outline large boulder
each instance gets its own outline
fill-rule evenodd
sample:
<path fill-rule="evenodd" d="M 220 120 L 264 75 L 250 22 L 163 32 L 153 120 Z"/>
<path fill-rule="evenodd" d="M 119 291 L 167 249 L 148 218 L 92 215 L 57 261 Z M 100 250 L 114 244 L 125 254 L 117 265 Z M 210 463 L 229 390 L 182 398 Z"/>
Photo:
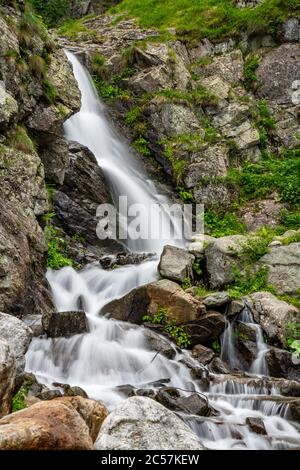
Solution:
<path fill-rule="evenodd" d="M 245 298 L 246 305 L 250 310 L 253 315 L 255 321 L 259 324 L 270 339 L 284 346 L 287 346 L 287 327 L 288 323 L 299 319 L 299 310 L 294 306 L 284 301 L 278 299 L 272 294 L 268 292 L 257 292 Z"/>
<path fill-rule="evenodd" d="M 103 424 L 95 444 L 96 450 L 166 450 L 170 449 L 175 450 L 204 450 L 203 446 L 198 438 L 185 423 L 173 413 L 160 404 L 149 398 L 143 397 L 131 397 L 118 406 L 106 419 Z"/>
<path fill-rule="evenodd" d="M 181 282 L 187 278 L 193 278 L 193 262 L 195 261 L 195 257 L 186 250 L 174 246 L 166 245 L 163 250 L 160 260 L 158 268 L 159 274 L 164 278 L 166 278 L 176 282 Z"/>
<path fill-rule="evenodd" d="M 73 398 L 64 398 L 52 400 L 48 402 L 40 402 L 33 405 L 28 408 L 12 414 L 5 417 L 0 420 L 0 450 L 93 450 L 93 438 L 106 414 L 104 407 L 97 403 L 85 403 L 90 401 L 77 396 Z"/>
<path fill-rule="evenodd" d="M 165 279 L 135 289 L 120 299 L 115 300 L 106 305 L 102 310 L 102 313 L 114 319 L 140 324 L 143 322 L 143 317 L 148 314 L 151 316 L 157 313 L 160 308 L 164 308 L 167 314 L 168 319 L 177 323 L 187 323 L 195 320 L 205 313 L 205 309 L 202 303 L 186 292 L 176 283 Z"/>
<path fill-rule="evenodd" d="M 208 245 L 205 251 L 207 266 L 207 271 L 211 288 L 221 288 L 233 282 L 234 278 L 234 266 L 240 266 L 239 254 L 243 251 L 243 245 L 245 245 L 247 238 L 241 235 L 234 235 L 232 236 L 228 236 L 212 240 Z"/>
<path fill-rule="evenodd" d="M 298 294 L 300 286 L 300 243 L 291 243 L 290 245 L 284 246 L 275 246 L 270 248 L 269 252 L 260 259 L 260 264 L 266 265 L 268 268 L 268 282 L 275 287 L 279 294 Z"/>
<path fill-rule="evenodd" d="M 16 368 L 17 384 L 22 382 L 23 375 L 25 367 L 25 356 L 33 335 L 31 329 L 24 323 L 20 320 L 10 315 L 0 312 L 0 338 L 7 340 L 15 357 Z"/>
<path fill-rule="evenodd" d="M 184 330 L 189 336 L 192 347 L 198 344 L 205 344 L 213 340 L 218 338 L 223 332 L 225 328 L 225 317 L 221 313 L 213 311 L 209 311 L 200 317 L 195 321 L 185 325 Z"/>
<path fill-rule="evenodd" d="M 84 311 L 79 310 L 77 311 L 55 312 L 54 311 L 49 322 L 44 321 L 43 325 L 46 332 L 50 337 L 70 337 L 74 335 L 79 334 L 85 333 L 88 331 L 88 327 L 86 315 Z"/>
<path fill-rule="evenodd" d="M 14 355 L 12 351 L 8 342 L 4 339 L 0 337 L 0 417 L 4 416 L 10 412 L 12 399 L 15 387 L 15 375 L 16 371 L 15 366 L 15 360 Z"/>
<path fill-rule="evenodd" d="M 285 350 L 273 347 L 270 347 L 265 356 L 266 363 L 268 368 L 268 372 L 271 377 L 285 378 L 289 380 L 295 380 L 300 381 L 300 373 L 299 360 L 294 358 L 293 354 Z"/>

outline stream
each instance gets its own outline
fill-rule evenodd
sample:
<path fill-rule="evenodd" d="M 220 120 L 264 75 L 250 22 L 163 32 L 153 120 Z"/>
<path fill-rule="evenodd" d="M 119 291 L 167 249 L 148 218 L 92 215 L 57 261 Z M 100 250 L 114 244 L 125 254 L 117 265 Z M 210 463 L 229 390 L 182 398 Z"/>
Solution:
<path fill-rule="evenodd" d="M 197 434 L 208 449 L 284 449 L 300 446 L 300 426 L 290 420 L 288 405 L 275 400 L 281 394 L 274 388 L 260 386 L 267 372 L 264 356 L 266 348 L 260 326 L 255 324 L 246 312 L 242 312 L 240 320 L 251 324 L 256 330 L 258 355 L 248 372 L 258 385 L 251 385 L 237 381 L 231 376 L 210 373 L 211 380 L 208 390 L 202 390 L 199 382 L 191 377 L 191 371 L 181 360 L 189 352 L 177 353 L 173 361 L 147 348 L 144 328 L 102 317 L 101 309 L 109 302 L 126 294 L 136 287 L 156 280 L 159 255 L 166 243 L 178 244 L 176 237 L 178 221 L 172 218 L 175 236 L 172 240 L 126 240 L 127 248 L 134 253 L 141 252 L 156 253 L 158 258 L 138 264 L 107 271 L 97 265 L 91 265 L 79 272 L 68 266 L 58 271 L 48 270 L 47 277 L 53 292 L 54 301 L 58 311 L 75 311 L 83 304 L 89 324 L 89 332 L 69 338 L 48 339 L 44 337 L 34 338 L 26 356 L 26 371 L 34 373 L 39 381 L 51 387 L 54 381 L 82 387 L 91 398 L 101 400 L 111 410 L 126 398 L 116 387 L 129 384 L 141 388 L 151 388 L 155 382 L 169 379 L 168 386 L 204 393 L 207 397 L 210 405 L 218 412 L 217 416 L 203 417 L 182 415 L 182 417 Z M 92 151 L 104 173 L 110 188 L 113 199 L 116 204 L 119 196 L 128 196 L 128 205 L 138 202 L 149 208 L 153 204 L 163 204 L 168 201 L 164 196 L 158 195 L 155 186 L 145 173 L 141 165 L 112 127 L 105 116 L 105 107 L 100 101 L 88 73 L 73 54 L 66 52 L 71 63 L 82 95 L 82 106 L 80 112 L 70 118 L 65 124 L 65 134 L 67 139 L 81 143 Z M 227 319 L 227 328 L 223 335 L 221 357 L 233 367 L 240 368 L 234 345 L 232 323 Z M 245 422 L 248 417 L 262 418 L 267 435 L 255 434 Z M 170 214 L 164 213 L 163 224 L 170 224 Z M 264 400 L 263 395 L 274 395 L 274 401 Z M 151 220 L 151 224 L 157 224 L 156 220 Z"/>

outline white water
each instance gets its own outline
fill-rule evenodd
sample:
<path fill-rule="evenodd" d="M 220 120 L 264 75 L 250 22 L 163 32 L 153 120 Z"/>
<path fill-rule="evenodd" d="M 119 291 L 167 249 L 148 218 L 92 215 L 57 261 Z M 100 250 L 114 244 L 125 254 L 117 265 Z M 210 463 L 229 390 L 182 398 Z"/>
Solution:
<path fill-rule="evenodd" d="M 106 271 L 97 266 L 90 266 L 79 273 L 68 267 L 58 271 L 48 270 L 47 277 L 52 289 L 55 303 L 59 311 L 76 310 L 82 304 L 88 316 L 89 333 L 72 337 L 54 339 L 34 338 L 26 357 L 26 369 L 36 375 L 42 383 L 52 386 L 52 382 L 61 382 L 83 387 L 91 398 L 100 399 L 111 409 L 125 397 L 116 390 L 117 386 L 129 384 L 137 387 L 150 388 L 152 382 L 169 379 L 168 385 L 193 391 L 200 390 L 199 384 L 191 378 L 190 370 L 180 362 L 181 354 L 171 361 L 147 347 L 143 328 L 100 317 L 102 307 L 112 300 L 121 297 L 134 288 L 156 279 L 157 261 L 149 261 L 136 266 L 129 266 L 110 271 Z M 295 425 L 286 420 L 287 410 L 272 402 L 259 402 L 250 396 L 260 394 L 259 387 L 233 383 L 225 378 L 219 383 L 212 383 L 207 394 L 210 403 L 219 413 L 218 417 L 204 418 L 187 416 L 183 417 L 198 434 L 209 449 L 229 449 L 242 448 L 259 449 L 284 448 L 300 445 L 300 435 Z M 103 105 L 99 102 L 87 73 L 74 56 L 68 53 L 69 59 L 73 65 L 75 75 L 82 93 L 82 110 L 65 124 L 66 136 L 71 140 L 75 140 L 89 147 L 103 169 L 115 200 L 120 195 L 127 195 L 130 202 L 142 202 L 148 207 L 154 202 L 166 200 L 157 195 L 154 185 L 149 181 L 126 146 L 114 132 L 105 118 Z M 134 251 L 160 252 L 165 240 L 129 241 L 128 247 Z M 248 416 L 262 417 L 269 436 L 263 437 L 255 434 L 244 424 Z M 260 393 L 277 394 L 276 390 L 266 389 Z M 164 223 L 170 222 L 166 212 Z"/>

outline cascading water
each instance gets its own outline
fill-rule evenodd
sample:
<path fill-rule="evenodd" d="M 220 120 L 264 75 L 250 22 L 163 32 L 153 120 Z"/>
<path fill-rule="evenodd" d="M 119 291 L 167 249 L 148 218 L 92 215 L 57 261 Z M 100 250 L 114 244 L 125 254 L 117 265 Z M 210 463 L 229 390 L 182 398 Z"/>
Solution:
<path fill-rule="evenodd" d="M 67 338 L 50 339 L 34 338 L 26 357 L 26 369 L 36 375 L 40 381 L 51 386 L 54 381 L 81 386 L 91 398 L 100 399 L 111 409 L 125 397 L 115 388 L 126 384 L 147 388 L 154 382 L 169 379 L 168 385 L 199 392 L 201 387 L 191 376 L 190 371 L 181 360 L 183 356 L 178 353 L 174 360 L 170 360 L 148 348 L 144 328 L 104 318 L 99 315 L 103 306 L 112 300 L 121 297 L 136 287 L 156 279 L 157 259 L 137 265 L 106 271 L 94 265 L 78 272 L 69 267 L 56 271 L 49 270 L 47 275 L 58 311 L 76 310 L 80 304 L 84 306 L 89 324 L 89 333 Z M 288 404 L 284 408 L 277 403 L 256 399 L 259 394 L 273 394 L 275 399 L 278 392 L 272 388 L 234 382 L 234 378 L 228 378 L 212 374 L 209 390 L 205 392 L 212 407 L 219 412 L 218 416 L 207 417 L 183 416 L 184 420 L 194 429 L 208 448 L 221 449 L 249 448 L 254 449 L 286 448 L 300 445 L 300 434 L 296 424 L 288 421 Z M 73 54 L 67 53 L 82 94 L 82 107 L 79 113 L 69 119 L 65 125 L 66 138 L 85 144 L 94 154 L 104 172 L 116 203 L 119 195 L 128 197 L 128 204 L 139 202 L 148 208 L 154 203 L 164 204 L 165 199 L 157 195 L 154 185 L 148 180 L 135 158 L 110 126 L 104 115 L 104 107 L 98 99 L 88 74 Z M 160 252 L 166 241 L 163 237 L 156 240 L 129 240 L 126 246 L 133 251 Z M 267 436 L 260 436 L 251 431 L 246 424 L 246 417 L 258 417 L 262 419 L 266 429 Z M 170 215 L 165 211 L 162 225 L 170 223 Z M 179 228 L 177 220 L 173 219 L 175 238 Z"/>

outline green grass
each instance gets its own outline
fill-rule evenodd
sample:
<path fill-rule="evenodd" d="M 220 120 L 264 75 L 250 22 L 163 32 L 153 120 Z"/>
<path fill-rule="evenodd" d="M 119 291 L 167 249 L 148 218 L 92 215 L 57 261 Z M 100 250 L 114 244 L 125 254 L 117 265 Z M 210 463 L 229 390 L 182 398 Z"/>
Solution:
<path fill-rule="evenodd" d="M 244 69 L 245 84 L 248 89 L 252 89 L 255 88 L 258 81 L 258 79 L 256 75 L 256 71 L 259 65 L 259 58 L 255 55 L 251 55 L 249 56 L 248 56 L 245 62 Z"/>
<path fill-rule="evenodd" d="M 183 101 L 195 105 L 206 106 L 215 106 L 218 102 L 218 98 L 211 92 L 207 88 L 200 84 L 198 84 L 196 88 L 190 91 L 183 92 L 178 90 L 170 89 L 165 89 L 158 92 L 156 96 L 162 96 L 173 102 L 179 102 L 179 103 Z"/>
<path fill-rule="evenodd" d="M 257 270 L 253 270 L 249 265 L 242 273 L 236 268 L 233 269 L 235 279 L 231 286 L 227 289 L 229 294 L 232 299 L 238 299 L 245 295 L 249 295 L 255 292 L 262 291 L 267 291 L 271 292 L 276 295 L 276 291 L 272 286 L 268 284 L 268 267 L 262 267 Z"/>
<path fill-rule="evenodd" d="M 8 142 L 10 146 L 17 150 L 21 151 L 25 153 L 30 154 L 34 153 L 36 150 L 36 146 L 35 144 L 28 135 L 25 127 L 21 125 L 18 125 L 10 135 L 8 139 Z"/>
<path fill-rule="evenodd" d="M 92 38 L 97 39 L 97 31 L 88 28 L 83 24 L 82 19 L 69 19 L 63 23 L 58 30 L 58 34 L 65 37 L 70 40 L 76 41 L 78 39 L 82 36 L 85 38 Z"/>
<path fill-rule="evenodd" d="M 210 209 L 205 211 L 204 216 L 205 227 L 205 231 L 209 233 L 212 237 L 220 237 L 245 233 L 246 229 L 245 224 L 233 213 L 224 211 L 220 211 L 215 209 Z"/>
<path fill-rule="evenodd" d="M 255 9 L 238 9 L 232 0 L 163 0 L 124 0 L 110 11 L 137 18 L 142 27 L 155 27 L 163 31 L 171 27 L 176 27 L 178 37 L 186 38 L 188 42 L 193 42 L 202 37 L 218 40 L 234 35 L 239 36 L 244 32 L 272 33 L 287 18 L 300 13 L 299 0 L 266 0 Z"/>

